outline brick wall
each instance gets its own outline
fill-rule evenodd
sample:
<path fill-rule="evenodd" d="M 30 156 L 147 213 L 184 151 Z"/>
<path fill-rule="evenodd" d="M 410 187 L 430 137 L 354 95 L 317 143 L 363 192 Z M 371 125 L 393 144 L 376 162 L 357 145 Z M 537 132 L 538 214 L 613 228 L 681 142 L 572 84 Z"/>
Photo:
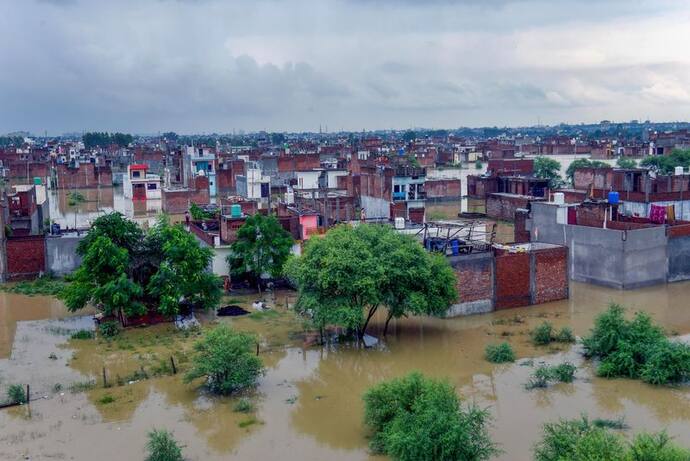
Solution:
<path fill-rule="evenodd" d="M 79 168 L 71 168 L 64 164 L 57 165 L 57 189 L 63 189 L 88 188 L 94 188 L 100 186 L 112 186 L 112 173 L 109 166 L 96 166 L 91 163 L 84 163 L 79 165 Z"/>
<path fill-rule="evenodd" d="M 505 253 L 496 255 L 495 309 L 503 309 L 516 307 L 527 306 L 531 304 L 530 283 L 530 253 Z"/>
<path fill-rule="evenodd" d="M 445 180 L 427 180 L 424 186 L 427 198 L 459 198 L 462 196 L 460 179 L 447 179 Z"/>
<path fill-rule="evenodd" d="M 497 173 L 503 173 L 527 175 L 531 175 L 534 170 L 534 163 L 533 159 L 493 159 L 488 162 L 487 170 Z"/>
<path fill-rule="evenodd" d="M 492 258 L 475 258 L 460 256 L 456 262 L 452 262 L 453 267 L 456 274 L 457 282 L 457 289 L 459 296 L 459 302 L 463 303 L 484 300 L 493 300 L 493 262 Z"/>
<path fill-rule="evenodd" d="M 45 272 L 45 237 L 42 235 L 38 236 L 7 237 L 7 255 L 8 277 L 11 280 L 37 276 L 41 272 Z"/>
<path fill-rule="evenodd" d="M 567 247 L 558 247 L 558 248 L 538 250 L 533 253 L 534 274 L 534 278 L 532 300 L 532 304 L 538 304 L 567 298 L 569 296 L 567 262 L 568 251 Z"/>
<path fill-rule="evenodd" d="M 530 233 L 526 226 L 529 213 L 523 209 L 518 209 L 515 214 L 514 223 L 514 243 L 525 243 L 529 242 L 531 238 Z"/>
<path fill-rule="evenodd" d="M 496 219 L 511 221 L 514 219 L 516 209 L 521 208 L 526 209 L 531 199 L 527 196 L 523 196 L 500 194 L 490 194 L 486 200 L 486 212 L 487 216 Z"/>

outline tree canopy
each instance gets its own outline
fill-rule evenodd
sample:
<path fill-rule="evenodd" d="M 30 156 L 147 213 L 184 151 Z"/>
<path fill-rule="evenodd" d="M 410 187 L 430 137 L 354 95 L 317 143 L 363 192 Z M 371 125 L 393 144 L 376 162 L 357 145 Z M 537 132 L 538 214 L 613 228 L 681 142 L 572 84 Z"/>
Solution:
<path fill-rule="evenodd" d="M 322 238 L 310 239 L 304 248 L 303 255 L 291 259 L 287 271 L 290 277 L 297 285 L 299 292 L 297 309 L 311 316 L 316 326 L 322 329 L 328 325 L 341 325 L 362 337 L 370 321 L 381 305 L 388 308 L 386 327 L 391 319 L 411 315 L 443 315 L 451 303 L 457 298 L 456 281 L 453 271 L 443 256 L 430 254 L 412 237 L 398 233 L 389 226 L 373 225 L 340 225 L 332 229 Z"/>
<path fill-rule="evenodd" d="M 118 213 L 112 213 L 97 218 L 86 236 L 79 244 L 77 251 L 83 258 L 80 267 L 69 277 L 70 283 L 61 294 L 69 310 L 73 311 L 84 308 L 89 302 L 102 310 L 105 315 L 130 317 L 144 314 L 152 309 L 164 315 L 174 315 L 178 313 L 182 302 L 205 308 L 214 306 L 221 299 L 218 278 L 207 270 L 213 257 L 211 248 L 201 247 L 194 237 L 179 225 L 171 225 L 167 219 L 163 218 L 145 234 L 136 223 L 128 220 Z"/>
<path fill-rule="evenodd" d="M 548 179 L 550 188 L 559 187 L 561 182 L 560 172 L 561 164 L 557 161 L 553 159 L 541 156 L 534 159 L 534 175 L 539 178 Z"/>
<path fill-rule="evenodd" d="M 690 150 L 686 150 L 674 149 L 670 155 L 666 156 L 649 156 L 640 161 L 640 166 L 643 167 L 648 168 L 661 174 L 673 174 L 676 166 L 680 166 L 686 168 L 690 167 Z"/>
<path fill-rule="evenodd" d="M 566 176 L 569 182 L 573 182 L 575 170 L 582 168 L 606 168 L 611 166 L 605 162 L 598 160 L 592 160 L 585 158 L 574 160 L 569 166 L 566 171 Z"/>
<path fill-rule="evenodd" d="M 634 159 L 627 157 L 619 157 L 615 165 L 619 168 L 630 169 L 635 168 L 637 167 L 637 163 Z"/>
<path fill-rule="evenodd" d="M 274 216 L 266 216 L 258 214 L 248 217 L 237 233 L 237 240 L 232 244 L 231 253 L 227 258 L 232 275 L 244 275 L 249 274 L 257 280 L 257 285 L 260 289 L 261 276 L 266 273 L 273 277 L 279 277 L 283 271 L 283 267 L 289 256 L 294 242 L 292 237 L 280 224 Z"/>
<path fill-rule="evenodd" d="M 118 132 L 114 133 L 100 132 L 88 132 L 83 134 L 82 139 L 86 149 L 90 149 L 96 147 L 105 147 L 114 144 L 124 148 L 133 142 L 133 135 Z"/>

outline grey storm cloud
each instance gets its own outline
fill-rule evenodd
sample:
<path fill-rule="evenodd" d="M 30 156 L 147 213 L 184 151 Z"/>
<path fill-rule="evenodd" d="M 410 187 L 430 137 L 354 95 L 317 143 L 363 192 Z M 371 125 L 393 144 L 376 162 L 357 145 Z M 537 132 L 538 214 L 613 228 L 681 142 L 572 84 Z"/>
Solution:
<path fill-rule="evenodd" d="M 690 7 L 685 1 L 551 0 L 233 0 L 0 0 L 0 64 L 0 133 L 18 130 L 53 133 L 95 129 L 148 133 L 165 130 L 184 132 L 228 132 L 234 130 L 316 130 L 320 125 L 353 130 L 387 128 L 469 126 L 588 121 L 650 117 L 659 120 L 687 118 L 690 101 L 690 59 L 683 46 L 690 41 Z"/>

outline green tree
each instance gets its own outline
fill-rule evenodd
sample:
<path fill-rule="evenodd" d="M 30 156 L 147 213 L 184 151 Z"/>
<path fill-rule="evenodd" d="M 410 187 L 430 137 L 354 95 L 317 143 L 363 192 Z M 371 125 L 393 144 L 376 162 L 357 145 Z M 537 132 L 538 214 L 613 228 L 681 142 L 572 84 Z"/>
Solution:
<path fill-rule="evenodd" d="M 202 247 L 193 235 L 185 230 L 180 224 L 171 225 L 165 220 L 160 220 L 150 233 L 158 242 L 162 242 L 160 253 L 161 261 L 157 271 L 151 278 L 147 286 L 148 293 L 157 299 L 158 309 L 163 315 L 175 315 L 179 313 L 180 302 L 185 301 L 191 304 L 205 309 L 213 307 L 218 304 L 221 295 L 219 278 L 208 270 L 212 262 L 213 256 L 213 250 L 208 247 Z"/>
<path fill-rule="evenodd" d="M 417 138 L 417 134 L 416 132 L 412 130 L 407 130 L 403 135 L 403 140 L 407 143 L 415 141 Z"/>
<path fill-rule="evenodd" d="M 187 383 L 199 378 L 206 378 L 206 385 L 210 391 L 219 394 L 231 394 L 255 386 L 259 377 L 263 371 L 262 361 L 253 353 L 256 337 L 245 333 L 237 332 L 225 325 L 220 325 L 207 332 L 202 339 L 194 345 L 195 355 L 192 360 L 192 369 L 184 376 Z"/>
<path fill-rule="evenodd" d="M 171 432 L 164 430 L 158 430 L 154 429 L 148 433 L 148 441 L 146 446 L 148 454 L 145 461 L 183 461 L 182 451 L 180 446 L 174 438 Z"/>
<path fill-rule="evenodd" d="M 136 253 L 140 248 L 144 238 L 144 234 L 140 227 L 134 222 L 128 219 L 122 214 L 118 212 L 113 212 L 99 217 L 92 222 L 90 230 L 87 234 L 79 243 L 77 247 L 77 253 L 82 256 L 86 254 L 93 241 L 101 236 L 105 236 L 117 246 L 126 250 L 131 254 Z"/>
<path fill-rule="evenodd" d="M 669 156 L 653 156 L 647 157 L 640 161 L 640 166 L 643 167 L 648 168 L 661 174 L 673 174 L 676 167 L 680 166 L 684 168 L 690 167 L 690 150 L 674 149 Z"/>
<path fill-rule="evenodd" d="M 472 461 L 486 460 L 497 454 L 497 450 L 488 433 L 488 412 L 473 406 L 462 408 L 454 388 L 446 381 L 430 379 L 419 373 L 413 373 L 407 376 L 381 383 L 368 390 L 364 396 L 365 412 L 365 423 L 372 433 L 370 447 L 374 452 L 387 454 L 395 461 L 437 460 L 442 461 Z"/>
<path fill-rule="evenodd" d="M 637 163 L 634 159 L 626 157 L 619 157 L 615 165 L 619 168 L 628 169 L 632 169 L 637 167 Z"/>
<path fill-rule="evenodd" d="M 274 277 L 278 277 L 282 274 L 283 268 L 289 256 L 294 242 L 292 236 L 286 231 L 282 227 L 274 216 L 266 216 L 258 214 L 248 217 L 237 233 L 237 240 L 232 244 L 231 253 L 227 259 L 233 274 L 238 275 L 250 274 L 257 280 L 257 288 L 261 291 L 261 278 L 263 274 L 267 273 Z"/>
<path fill-rule="evenodd" d="M 575 170 L 582 168 L 610 168 L 610 166 L 605 162 L 597 160 L 593 160 L 582 158 L 573 161 L 569 166 L 566 171 L 566 176 L 569 182 L 573 183 Z"/>
<path fill-rule="evenodd" d="M 549 180 L 549 187 L 554 188 L 560 186 L 561 181 L 560 172 L 561 164 L 556 160 L 546 157 L 541 156 L 534 159 L 534 174 L 536 177 Z"/>
<path fill-rule="evenodd" d="M 381 305 L 389 308 L 386 324 L 393 318 L 416 314 L 441 315 L 457 297 L 454 273 L 442 256 L 430 255 L 411 237 L 398 233 L 388 226 L 372 225 L 360 225 L 356 227 L 341 225 L 332 229 L 322 238 L 310 240 L 305 247 L 302 257 L 291 259 L 288 272 L 299 289 L 297 309 L 312 316 L 315 324 L 321 329 L 329 324 L 343 325 L 362 338 L 370 321 Z"/>

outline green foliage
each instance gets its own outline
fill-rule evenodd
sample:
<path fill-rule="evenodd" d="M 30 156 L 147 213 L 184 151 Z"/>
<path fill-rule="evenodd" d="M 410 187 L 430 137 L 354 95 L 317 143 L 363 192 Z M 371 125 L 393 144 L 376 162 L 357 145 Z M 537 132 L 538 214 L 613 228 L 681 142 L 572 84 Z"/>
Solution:
<path fill-rule="evenodd" d="M 91 331 L 82 329 L 76 332 L 71 335 L 71 339 L 81 340 L 92 339 L 94 338 L 94 333 Z"/>
<path fill-rule="evenodd" d="M 206 333 L 202 339 L 194 345 L 196 353 L 192 361 L 192 368 L 184 378 L 188 382 L 201 377 L 206 378 L 206 385 L 212 392 L 220 394 L 231 394 L 255 386 L 259 377 L 263 371 L 262 361 L 254 354 L 255 337 L 245 333 L 237 332 L 225 325 L 221 325 Z"/>
<path fill-rule="evenodd" d="M 411 130 L 407 130 L 403 135 L 403 140 L 407 143 L 415 141 L 417 138 L 417 134 L 415 131 Z"/>
<path fill-rule="evenodd" d="M 86 200 L 85 196 L 79 192 L 70 192 L 68 195 L 68 206 L 73 207 L 77 206 L 77 205 L 85 202 Z"/>
<path fill-rule="evenodd" d="M 148 441 L 146 447 L 148 453 L 145 461 L 183 461 L 182 451 L 180 446 L 174 438 L 171 432 L 164 430 L 158 430 L 154 429 L 148 433 Z"/>
<path fill-rule="evenodd" d="M 548 423 L 544 425 L 544 434 L 542 440 L 534 447 L 535 461 L 687 461 L 690 457 L 690 452 L 673 444 L 671 438 L 664 432 L 654 434 L 642 433 L 637 435 L 631 442 L 627 442 L 622 436 L 610 431 L 607 427 L 603 427 L 589 421 L 586 417 L 575 420 L 562 420 L 556 423 Z"/>
<path fill-rule="evenodd" d="M 104 394 L 103 396 L 98 399 L 98 403 L 102 405 L 106 405 L 115 402 L 116 398 L 113 395 L 109 394 Z"/>
<path fill-rule="evenodd" d="M 566 362 L 555 366 L 549 365 L 540 365 L 532 374 L 528 382 L 525 386 L 527 389 L 544 388 L 548 386 L 550 382 L 562 382 L 569 383 L 573 381 L 576 368 L 573 364 Z"/>
<path fill-rule="evenodd" d="M 208 220 L 216 218 L 215 214 L 207 211 L 197 205 L 193 203 L 189 209 L 191 216 L 193 220 L 198 221 Z"/>
<path fill-rule="evenodd" d="M 670 155 L 666 156 L 653 156 L 647 157 L 640 161 L 640 166 L 643 167 L 648 168 L 661 174 L 673 174 L 676 166 L 681 166 L 684 168 L 690 167 L 690 150 L 686 150 L 674 149 Z"/>
<path fill-rule="evenodd" d="M 499 344 L 490 344 L 486 346 L 485 353 L 485 358 L 490 362 L 495 363 L 499 363 L 514 362 L 516 357 L 514 352 L 512 348 L 508 342 L 504 342 Z"/>
<path fill-rule="evenodd" d="M 111 338 L 116 336 L 120 334 L 121 329 L 119 323 L 115 321 L 106 321 L 99 324 L 98 328 L 99 334 L 106 338 Z"/>
<path fill-rule="evenodd" d="M 576 340 L 571 328 L 567 327 L 563 327 L 555 336 L 555 341 L 563 343 L 574 343 Z"/>
<path fill-rule="evenodd" d="M 634 159 L 626 157 L 619 157 L 615 165 L 619 168 L 628 169 L 632 169 L 637 167 L 637 163 Z"/>
<path fill-rule="evenodd" d="M 254 406 L 251 401 L 247 398 L 240 398 L 233 406 L 233 411 L 241 413 L 249 413 L 254 411 Z"/>
<path fill-rule="evenodd" d="M 575 170 L 581 168 L 610 168 L 610 166 L 605 162 L 597 160 L 591 160 L 584 158 L 573 161 L 569 166 L 566 171 L 566 176 L 568 180 L 572 183 L 573 181 Z"/>
<path fill-rule="evenodd" d="M 548 345 L 552 341 L 553 333 L 553 325 L 550 323 L 545 321 L 529 333 L 530 334 L 533 344 L 538 345 Z"/>
<path fill-rule="evenodd" d="M 561 164 L 555 160 L 547 157 L 539 156 L 534 159 L 534 175 L 539 178 L 548 179 L 550 187 L 553 188 L 560 186 L 561 181 L 560 172 Z"/>
<path fill-rule="evenodd" d="M 461 460 L 465 461 L 486 460 L 498 453 L 489 436 L 487 426 L 489 417 L 488 412 L 473 406 L 462 408 L 455 390 L 448 382 L 427 378 L 419 373 L 413 373 L 407 376 L 381 383 L 368 390 L 364 396 L 365 410 L 365 423 L 372 432 L 371 448 L 374 452 L 387 454 L 396 461 L 437 460 L 442 461 Z"/>
<path fill-rule="evenodd" d="M 66 286 L 65 281 L 45 276 L 31 281 L 22 281 L 15 284 L 6 284 L 0 285 L 0 290 L 30 296 L 40 295 L 49 296 L 58 296 Z"/>
<path fill-rule="evenodd" d="M 83 308 L 88 302 L 101 309 L 106 316 L 122 315 L 129 317 L 145 314 L 151 304 L 163 315 L 176 315 L 179 311 L 180 303 L 184 301 L 196 306 L 207 308 L 215 306 L 219 301 L 221 292 L 219 278 L 208 271 L 213 255 L 212 249 L 200 245 L 193 235 L 185 231 L 181 225 L 172 226 L 164 216 L 146 235 L 135 223 L 118 213 L 111 213 L 96 219 L 87 235 L 79 244 L 77 251 L 83 258 L 81 266 L 69 277 L 70 284 L 62 291 L 61 296 L 69 310 L 74 311 Z"/>
<path fill-rule="evenodd" d="M 652 384 L 666 384 L 686 381 L 690 376 L 690 346 L 669 341 L 660 327 L 654 325 L 648 314 L 637 312 L 631 321 L 626 319 L 624 309 L 616 304 L 611 304 L 607 310 L 598 316 L 590 335 L 583 340 L 586 355 L 600 359 L 601 361 L 597 370 L 598 375 L 605 377 L 624 377 L 641 379 Z"/>
<path fill-rule="evenodd" d="M 292 236 L 286 231 L 282 227 L 274 216 L 266 216 L 258 214 L 248 217 L 237 233 L 237 239 L 232 245 L 232 251 L 227 259 L 233 274 L 237 275 L 252 274 L 256 279 L 259 285 L 262 274 L 269 273 L 273 278 L 282 275 L 283 267 L 289 256 L 294 242 Z"/>
<path fill-rule="evenodd" d="M 25 390 L 23 386 L 18 384 L 13 384 L 9 386 L 7 393 L 8 402 L 13 403 L 24 404 L 27 400 L 27 396 Z"/>
<path fill-rule="evenodd" d="M 7 147 L 12 146 L 19 147 L 23 145 L 24 143 L 24 138 L 20 136 L 0 136 L 0 147 Z"/>
<path fill-rule="evenodd" d="M 95 147 L 105 147 L 114 144 L 120 147 L 125 147 L 132 143 L 133 139 L 132 135 L 116 132 L 118 133 L 96 132 L 87 132 L 81 137 L 86 149 L 91 149 Z"/>
<path fill-rule="evenodd" d="M 480 170 L 483 168 L 483 164 L 481 160 L 477 159 L 475 162 L 475 169 Z"/>
<path fill-rule="evenodd" d="M 596 426 L 601 428 L 621 430 L 628 429 L 629 427 L 625 421 L 626 420 L 622 417 L 615 419 L 611 419 L 597 418 L 592 421 L 592 424 Z"/>
<path fill-rule="evenodd" d="M 382 304 L 388 308 L 388 320 L 409 315 L 443 315 L 449 306 L 457 297 L 454 273 L 444 257 L 427 253 L 413 237 L 400 234 L 388 226 L 372 225 L 360 225 L 356 227 L 341 225 L 332 229 L 322 238 L 310 239 L 305 246 L 302 257 L 290 259 L 286 272 L 299 288 L 299 295 L 296 308 L 299 312 L 308 314 L 319 329 L 331 324 L 344 326 L 361 337 L 364 333 L 369 321 Z"/>

